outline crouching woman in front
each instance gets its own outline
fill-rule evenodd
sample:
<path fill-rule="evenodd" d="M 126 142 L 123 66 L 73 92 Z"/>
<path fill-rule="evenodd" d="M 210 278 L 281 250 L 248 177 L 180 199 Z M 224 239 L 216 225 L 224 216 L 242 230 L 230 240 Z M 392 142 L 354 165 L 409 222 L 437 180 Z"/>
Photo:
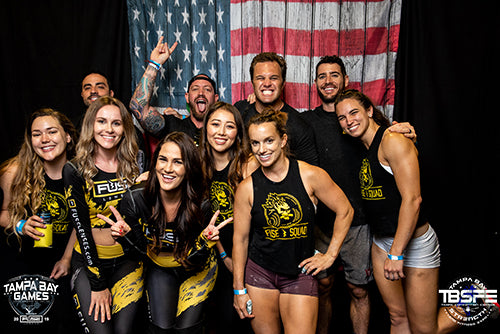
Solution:
<path fill-rule="evenodd" d="M 202 333 L 204 324 L 203 319 L 208 295 L 213 289 L 217 273 L 217 261 L 213 247 L 218 239 L 219 231 L 230 219 L 216 226 L 217 212 L 207 226 L 205 222 L 210 209 L 208 201 L 204 200 L 205 191 L 199 151 L 192 140 L 185 133 L 173 132 L 160 142 L 153 156 L 148 179 L 145 183 L 132 187 L 125 195 L 117 211 L 113 208 L 117 223 L 105 217 L 100 217 L 111 224 L 112 235 L 121 243 L 125 251 L 137 252 L 147 256 L 146 283 L 150 320 L 149 333 Z"/>

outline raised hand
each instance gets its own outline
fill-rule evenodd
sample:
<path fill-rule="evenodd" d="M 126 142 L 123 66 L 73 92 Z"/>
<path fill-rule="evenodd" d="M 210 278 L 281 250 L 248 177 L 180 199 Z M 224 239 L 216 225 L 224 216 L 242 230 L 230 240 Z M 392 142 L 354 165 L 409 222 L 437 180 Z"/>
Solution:
<path fill-rule="evenodd" d="M 112 206 L 110 206 L 110 210 L 111 210 L 116 219 L 116 222 L 115 222 L 109 218 L 101 214 L 97 214 L 97 217 L 103 220 L 110 225 L 111 225 L 111 236 L 116 239 L 116 238 L 121 237 L 127 234 L 131 229 L 129 225 L 124 221 L 120 213 Z"/>
<path fill-rule="evenodd" d="M 162 36 L 161 36 L 156 46 L 152 51 L 150 57 L 150 59 L 162 65 L 166 62 L 177 46 L 178 43 L 176 42 L 169 48 L 168 44 L 163 42 L 164 37 Z"/>

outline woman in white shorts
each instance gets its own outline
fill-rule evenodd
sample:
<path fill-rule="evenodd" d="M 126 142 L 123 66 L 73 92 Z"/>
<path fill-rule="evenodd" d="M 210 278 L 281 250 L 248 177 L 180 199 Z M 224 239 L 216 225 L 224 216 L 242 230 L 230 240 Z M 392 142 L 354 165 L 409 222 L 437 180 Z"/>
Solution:
<path fill-rule="evenodd" d="M 365 95 L 355 90 L 345 90 L 336 99 L 336 112 L 341 126 L 346 133 L 361 140 L 367 150 L 360 169 L 361 193 L 366 211 L 367 219 L 373 234 L 372 258 L 375 280 L 384 301 L 388 308 L 391 321 L 391 333 L 432 333 L 449 332 L 459 326 L 447 316 L 444 308 L 438 309 L 438 279 L 440 260 L 439 242 L 434 231 L 421 211 L 421 199 L 418 153 L 414 144 L 402 134 L 392 132 L 386 129 L 391 124 Z"/>

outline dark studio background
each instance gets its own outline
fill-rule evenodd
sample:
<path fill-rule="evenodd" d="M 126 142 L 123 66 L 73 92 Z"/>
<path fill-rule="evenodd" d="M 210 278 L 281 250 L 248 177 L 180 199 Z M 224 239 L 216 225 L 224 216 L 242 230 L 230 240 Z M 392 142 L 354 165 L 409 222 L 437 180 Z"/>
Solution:
<path fill-rule="evenodd" d="M 440 288 L 446 289 L 459 276 L 470 275 L 478 277 L 491 289 L 500 289 L 498 274 L 500 262 L 497 204 L 496 195 L 499 184 L 497 174 L 498 147 L 496 107 L 493 103 L 496 97 L 498 66 L 494 48 L 500 32 L 493 17 L 496 12 L 492 2 L 485 6 L 479 1 L 451 1 L 403 1 L 396 84 L 397 94 L 394 120 L 408 121 L 416 127 L 421 161 L 424 196 L 431 223 L 440 237 L 442 257 Z M 30 1 L 2 2 L 0 9 L 1 44 L 0 59 L 0 161 L 16 155 L 20 146 L 26 119 L 30 113 L 40 107 L 52 107 L 65 113 L 76 123 L 84 110 L 80 95 L 80 84 L 84 75 L 94 68 L 107 73 L 116 96 L 127 105 L 131 95 L 128 32 L 125 1 L 46 1 Z M 373 333 L 386 332 L 384 306 L 375 294 L 371 328 Z M 476 327 L 461 329 L 459 333 L 487 333 L 498 332 L 500 319 Z"/>

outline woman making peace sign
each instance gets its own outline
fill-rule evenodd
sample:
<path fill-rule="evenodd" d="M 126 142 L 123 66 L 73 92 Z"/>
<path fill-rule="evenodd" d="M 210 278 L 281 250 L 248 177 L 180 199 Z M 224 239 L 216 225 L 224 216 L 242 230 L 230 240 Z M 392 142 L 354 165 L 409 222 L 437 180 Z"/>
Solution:
<path fill-rule="evenodd" d="M 194 143 L 185 133 L 173 132 L 160 142 L 153 156 L 148 179 L 145 183 L 132 187 L 125 195 L 120 207 L 125 220 L 113 209 L 117 222 L 115 223 L 103 216 L 99 217 L 112 225 L 111 232 L 123 246 L 125 252 L 132 251 L 147 255 L 146 289 L 148 296 L 151 332 L 156 333 L 180 332 L 185 333 L 201 333 L 203 329 L 203 314 L 208 295 L 213 289 L 217 273 L 217 261 L 213 247 L 218 239 L 219 229 L 226 225 L 231 218 L 214 227 L 218 212 L 212 218 L 208 226 L 204 223 L 209 209 L 208 201 L 203 201 L 204 185 L 199 152 Z"/>

